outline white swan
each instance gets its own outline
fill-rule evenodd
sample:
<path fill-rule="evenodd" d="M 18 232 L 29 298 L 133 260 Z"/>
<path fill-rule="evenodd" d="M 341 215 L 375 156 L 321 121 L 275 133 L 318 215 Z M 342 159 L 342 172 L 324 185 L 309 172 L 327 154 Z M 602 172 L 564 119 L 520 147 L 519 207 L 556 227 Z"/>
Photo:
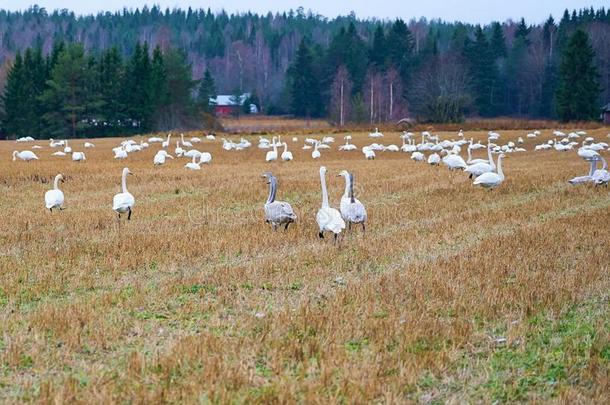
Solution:
<path fill-rule="evenodd" d="M 473 185 L 480 185 L 483 187 L 492 189 L 500 185 L 505 179 L 504 174 L 502 170 L 502 159 L 506 157 L 503 153 L 498 156 L 497 173 L 491 172 L 484 173 L 478 177 L 474 180 Z"/>
<path fill-rule="evenodd" d="M 186 147 L 193 147 L 192 143 L 184 140 L 184 135 L 185 134 L 181 133 L 181 144 Z"/>
<path fill-rule="evenodd" d="M 67 155 L 62 151 L 57 151 L 53 153 L 52 156 L 60 156 L 62 157 Z"/>
<path fill-rule="evenodd" d="M 319 171 L 322 191 L 322 204 L 316 216 L 316 221 L 319 227 L 319 237 L 323 239 L 324 237 L 324 232 L 329 231 L 334 233 L 334 241 L 336 244 L 339 235 L 343 229 L 345 229 L 346 225 L 340 213 L 337 209 L 330 207 L 325 178 L 326 172 L 326 167 L 321 166 Z"/>
<path fill-rule="evenodd" d="M 169 133 L 166 140 L 162 142 L 162 148 L 168 148 L 170 144 L 171 133 Z"/>
<path fill-rule="evenodd" d="M 18 157 L 20 160 L 27 161 L 38 160 L 38 157 L 33 152 L 26 150 L 25 151 L 17 152 L 19 151 L 14 151 L 12 156 L 13 156 L 12 160 L 15 161 Z"/>
<path fill-rule="evenodd" d="M 180 140 L 176 141 L 175 155 L 178 157 L 182 157 L 185 151 L 180 145 Z"/>
<path fill-rule="evenodd" d="M 361 150 L 367 160 L 374 160 L 376 156 L 374 150 L 369 146 L 363 146 Z"/>
<path fill-rule="evenodd" d="M 187 163 L 185 166 L 186 169 L 193 170 L 199 170 L 201 169 L 200 164 L 196 162 L 197 158 L 197 156 L 193 156 L 192 158 L 192 162 Z"/>
<path fill-rule="evenodd" d="M 212 156 L 210 153 L 206 152 L 202 152 L 199 156 L 200 159 L 199 164 L 207 164 L 211 162 L 212 160 Z"/>
<path fill-rule="evenodd" d="M 86 157 L 84 152 L 73 152 L 72 155 L 72 160 L 77 162 L 81 162 L 86 160 Z"/>
<path fill-rule="evenodd" d="M 128 157 L 128 154 L 124 147 L 119 147 L 121 148 L 117 148 L 114 150 L 115 156 L 114 154 L 114 159 L 118 159 L 120 160 L 124 159 Z"/>
<path fill-rule="evenodd" d="M 113 196 L 113 209 L 118 215 L 120 220 L 121 214 L 128 213 L 127 219 L 130 220 L 132 213 L 133 206 L 135 205 L 135 200 L 132 194 L 128 192 L 127 187 L 127 175 L 131 175 L 133 174 L 128 168 L 124 168 L 122 174 L 122 192 L 117 194 Z"/>
<path fill-rule="evenodd" d="M 62 211 L 64 202 L 64 196 L 63 192 L 59 188 L 59 183 L 64 181 L 62 174 L 57 174 L 54 180 L 54 185 L 53 189 L 49 190 L 45 193 L 45 204 L 46 208 L 52 212 L 53 208 L 56 208 Z"/>
<path fill-rule="evenodd" d="M 94 144 L 89 142 L 85 142 L 84 145 L 85 148 L 94 148 L 95 146 Z"/>
<path fill-rule="evenodd" d="M 416 151 L 412 153 L 410 158 L 415 161 L 418 162 L 425 161 L 425 157 L 424 154 L 418 151 Z"/>
<path fill-rule="evenodd" d="M 314 145 L 314 150 L 313 150 L 311 155 L 313 159 L 317 159 L 321 157 L 321 154 L 319 150 L 318 151 L 320 144 L 321 143 L 317 142 Z"/>
<path fill-rule="evenodd" d="M 72 152 L 72 148 L 68 145 L 68 140 L 65 140 L 65 146 L 63 152 L 64 150 L 64 153 L 68 154 Z"/>
<path fill-rule="evenodd" d="M 276 161 L 278 157 L 277 147 L 277 143 L 276 142 L 277 138 L 275 137 L 273 137 L 272 143 L 273 149 L 272 151 L 268 151 L 266 154 L 266 159 L 265 157 L 266 162 L 269 162 Z"/>
<path fill-rule="evenodd" d="M 345 190 L 340 202 L 340 211 L 343 219 L 348 225 L 348 229 L 351 229 L 352 224 L 361 224 L 363 232 L 364 233 L 366 229 L 367 212 L 363 204 L 358 199 L 354 197 L 354 175 L 343 169 L 338 176 L 343 176 L 345 180 Z"/>
<path fill-rule="evenodd" d="M 596 186 L 601 185 L 605 185 L 607 188 L 609 181 L 610 183 L 610 174 L 607 169 L 607 163 L 605 159 L 605 158 L 600 155 L 600 158 L 603 164 L 603 165 L 602 169 L 595 170 L 591 177 L 593 181 Z"/>
<path fill-rule="evenodd" d="M 466 163 L 461 156 L 454 154 L 450 153 L 442 159 L 443 163 L 450 169 L 448 170 L 453 170 L 466 169 L 467 167 Z"/>
<path fill-rule="evenodd" d="M 489 161 L 481 162 L 469 165 L 464 171 L 469 173 L 469 178 L 481 176 L 480 175 L 487 172 L 491 172 L 495 171 L 495 164 L 491 152 L 491 148 L 488 147 L 488 155 Z M 470 152 L 469 155 L 470 157 Z"/>
<path fill-rule="evenodd" d="M 275 200 L 277 189 L 277 180 L 271 173 L 267 172 L 262 175 L 266 179 L 269 186 L 269 196 L 264 206 L 265 216 L 265 222 L 270 223 L 273 229 L 276 230 L 278 226 L 284 225 L 286 231 L 291 223 L 295 222 L 297 217 L 289 203 Z"/>
<path fill-rule="evenodd" d="M 161 150 L 154 156 L 153 161 L 153 165 L 157 166 L 165 164 L 167 158 L 173 159 L 173 156 L 169 155 L 165 150 Z"/>
<path fill-rule="evenodd" d="M 349 139 L 346 139 L 346 141 L 344 145 L 342 145 L 339 147 L 339 151 L 352 151 L 357 149 L 356 145 L 351 144 L 349 143 Z"/>
<path fill-rule="evenodd" d="M 281 159 L 284 161 L 291 161 L 293 160 L 293 156 L 291 152 L 289 151 L 288 150 L 288 146 L 286 142 L 283 143 L 284 149 L 284 150 L 281 155 Z"/>
<path fill-rule="evenodd" d="M 430 155 L 429 156 L 427 162 L 431 165 L 439 165 L 441 161 L 441 158 L 439 154 L 435 153 L 434 153 Z M 417 153 L 419 153 L 418 151 Z"/>
<path fill-rule="evenodd" d="M 594 173 L 596 168 L 597 161 L 596 159 L 592 159 L 591 161 L 590 159 L 590 170 L 588 175 L 580 176 L 578 176 L 567 181 L 571 184 L 575 185 L 587 183 L 593 181 L 593 177 L 592 177 Z"/>
<path fill-rule="evenodd" d="M 369 133 L 368 137 L 369 136 L 371 138 L 382 138 L 384 136 L 383 133 L 379 132 L 377 127 L 376 129 L 375 127 L 375 132 Z"/>

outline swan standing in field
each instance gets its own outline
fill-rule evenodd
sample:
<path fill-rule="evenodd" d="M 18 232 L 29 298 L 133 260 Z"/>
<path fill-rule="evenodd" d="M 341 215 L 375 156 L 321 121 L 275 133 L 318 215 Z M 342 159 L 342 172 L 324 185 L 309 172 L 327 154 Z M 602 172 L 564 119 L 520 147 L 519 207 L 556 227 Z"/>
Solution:
<path fill-rule="evenodd" d="M 313 159 L 317 159 L 321 157 L 321 154 L 319 150 L 318 151 L 320 144 L 321 143 L 317 142 L 314 145 L 314 150 L 313 150 L 311 155 Z"/>
<path fill-rule="evenodd" d="M 364 233 L 366 229 L 367 212 L 364 206 L 359 200 L 354 197 L 354 175 L 343 169 L 338 176 L 343 176 L 345 180 L 345 190 L 340 202 L 340 212 L 344 220 L 348 225 L 348 229 L 351 229 L 352 224 L 361 224 L 363 232 Z"/>
<path fill-rule="evenodd" d="M 53 189 L 49 190 L 45 193 L 45 204 L 46 208 L 52 212 L 53 208 L 56 208 L 63 211 L 64 198 L 64 194 L 59 188 L 59 183 L 65 180 L 61 174 L 57 174 L 54 180 L 54 185 Z"/>
<path fill-rule="evenodd" d="M 192 143 L 184 140 L 184 135 L 185 134 L 181 133 L 181 144 L 186 147 L 193 147 Z"/>
<path fill-rule="evenodd" d="M 65 146 L 63 151 L 67 154 L 72 153 L 72 149 L 68 144 L 68 140 L 65 140 Z"/>
<path fill-rule="evenodd" d="M 272 225 L 273 230 L 276 230 L 278 226 L 284 225 L 286 231 L 291 223 L 295 222 L 297 217 L 289 203 L 275 200 L 278 185 L 277 180 L 270 172 L 266 172 L 261 176 L 267 179 L 267 184 L 269 184 L 269 196 L 264 206 L 265 216 L 265 222 Z"/>
<path fill-rule="evenodd" d="M 86 160 L 86 157 L 84 152 L 73 152 L 72 155 L 72 160 L 77 162 L 81 162 Z"/>
<path fill-rule="evenodd" d="M 165 164 L 167 158 L 173 159 L 173 156 L 169 155 L 165 150 L 159 150 L 161 151 L 157 152 L 153 159 L 153 163 L 156 167 L 157 166 Z"/>
<path fill-rule="evenodd" d="M 114 158 L 115 159 L 121 160 L 127 158 L 128 156 L 128 154 L 124 147 L 119 147 L 121 148 L 115 148 L 114 153 L 115 153 Z"/>
<path fill-rule="evenodd" d="M 132 194 L 128 192 L 127 187 L 127 176 L 133 174 L 128 168 L 124 168 L 122 174 L 122 192 L 114 195 L 113 200 L 113 210 L 118 213 L 118 217 L 120 220 L 121 214 L 128 213 L 127 219 L 130 220 L 132 213 L 133 206 L 135 205 L 135 200 Z"/>
<path fill-rule="evenodd" d="M 169 133 L 166 140 L 162 142 L 162 148 L 167 148 L 171 145 L 170 144 L 171 133 Z"/>
<path fill-rule="evenodd" d="M 185 151 L 180 145 L 180 140 L 176 141 L 175 155 L 178 157 L 182 157 L 182 156 L 185 152 Z"/>
<path fill-rule="evenodd" d="M 316 216 L 316 221 L 319 227 L 319 236 L 322 240 L 324 237 L 324 232 L 331 231 L 334 235 L 334 242 L 336 243 L 338 239 L 338 236 L 346 226 L 341 214 L 337 209 L 330 207 L 325 177 L 327 172 L 326 167 L 321 166 L 319 171 L 322 191 L 322 204 Z"/>
<path fill-rule="evenodd" d="M 14 151 L 12 156 L 13 156 L 12 160 L 15 161 L 18 157 L 20 160 L 27 161 L 38 160 L 38 157 L 32 152 L 27 150 L 19 152 L 20 151 Z"/>
<path fill-rule="evenodd" d="M 273 150 L 266 153 L 266 159 L 265 157 L 266 162 L 269 162 L 276 161 L 278 157 L 277 147 L 277 143 L 276 142 L 277 138 L 273 136 L 272 143 Z"/>
<path fill-rule="evenodd" d="M 281 155 L 281 159 L 284 161 L 291 161 L 293 160 L 293 156 L 291 152 L 289 151 L 288 150 L 288 146 L 286 142 L 283 143 L 284 149 L 284 150 Z"/>
<path fill-rule="evenodd" d="M 502 161 L 505 156 L 503 153 L 498 156 L 497 173 L 491 172 L 484 173 L 482 174 L 474 180 L 473 185 L 480 185 L 486 188 L 492 189 L 500 185 L 505 179 L 504 174 L 502 170 Z"/>

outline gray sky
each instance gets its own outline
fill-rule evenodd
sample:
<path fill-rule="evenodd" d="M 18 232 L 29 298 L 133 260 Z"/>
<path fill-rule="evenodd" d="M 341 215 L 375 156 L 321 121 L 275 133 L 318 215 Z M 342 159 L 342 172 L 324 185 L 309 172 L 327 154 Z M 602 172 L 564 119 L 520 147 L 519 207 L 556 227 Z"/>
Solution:
<path fill-rule="evenodd" d="M 485 24 L 495 20 L 503 21 L 511 18 L 515 20 L 523 16 L 530 23 L 542 22 L 552 13 L 556 20 L 561 17 L 564 9 L 578 9 L 591 6 L 595 8 L 609 5 L 607 0 L 432 0 L 353 0 L 349 1 L 325 0 L 211 0 L 204 1 L 188 0 L 159 0 L 155 1 L 141 0 L 39 0 L 30 2 L 22 0 L 0 0 L 0 8 L 15 10 L 23 9 L 35 3 L 50 10 L 66 8 L 81 14 L 120 10 L 124 7 L 133 8 L 148 5 L 158 4 L 162 7 L 203 8 L 211 8 L 214 12 L 224 8 L 227 12 L 248 11 L 263 13 L 270 11 L 284 11 L 301 6 L 328 17 L 347 14 L 353 10 L 359 17 L 400 18 L 407 19 L 414 17 L 439 18 L 449 21 L 459 21 Z"/>

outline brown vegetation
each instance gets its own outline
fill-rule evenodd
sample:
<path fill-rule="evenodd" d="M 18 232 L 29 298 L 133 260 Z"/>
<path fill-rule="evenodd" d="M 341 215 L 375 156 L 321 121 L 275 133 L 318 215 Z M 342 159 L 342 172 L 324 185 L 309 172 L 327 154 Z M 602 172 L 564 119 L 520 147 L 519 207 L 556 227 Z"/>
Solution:
<path fill-rule="evenodd" d="M 0 220 L 1 226 L 0 265 L 0 402 L 152 403 L 243 402 L 247 403 L 342 402 L 510 402 L 517 401 L 606 402 L 610 386 L 609 245 L 610 203 L 608 188 L 570 187 L 565 181 L 589 168 L 575 153 L 531 152 L 510 155 L 505 161 L 506 182 L 494 192 L 473 187 L 464 174 L 413 162 L 403 153 L 380 152 L 376 161 L 365 161 L 360 152 L 325 151 L 317 162 L 289 134 L 285 136 L 296 159 L 289 163 L 264 164 L 264 152 L 255 147 L 243 152 L 223 152 L 219 142 L 205 142 L 198 148 L 213 153 L 213 162 L 197 173 L 184 170 L 185 160 L 175 160 L 160 168 L 151 164 L 156 145 L 121 162 L 113 160 L 111 149 L 119 140 L 96 140 L 84 164 L 53 157 L 45 141 L 37 163 L 10 162 L 11 151 L 25 144 L 0 142 Z M 359 196 L 370 212 L 367 236 L 348 232 L 339 248 L 318 239 L 314 216 L 320 204 L 319 165 L 328 166 L 331 200 L 336 206 L 344 185 L 333 175 L 346 168 L 354 172 Z M 262 220 L 267 188 L 259 174 L 271 169 L 280 181 L 278 197 L 292 203 L 299 217 L 297 224 L 286 232 L 273 232 Z M 135 173 L 128 186 L 137 201 L 132 220 L 119 223 L 110 206 L 124 165 Z M 66 211 L 50 213 L 44 209 L 43 195 L 59 171 L 65 175 Z M 502 132 L 503 142 L 525 135 L 524 131 Z M 399 143 L 396 133 L 386 135 L 383 143 Z M 359 147 L 368 142 L 361 133 L 353 139 Z M 600 139 L 607 131 L 589 131 Z M 70 146 L 83 151 L 78 140 Z"/>

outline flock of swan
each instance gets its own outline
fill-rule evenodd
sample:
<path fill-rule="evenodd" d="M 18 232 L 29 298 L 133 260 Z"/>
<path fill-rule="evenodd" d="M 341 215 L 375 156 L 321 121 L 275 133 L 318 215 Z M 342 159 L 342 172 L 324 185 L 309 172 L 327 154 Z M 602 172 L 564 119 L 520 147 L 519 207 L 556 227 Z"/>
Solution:
<path fill-rule="evenodd" d="M 416 143 L 414 134 L 410 132 L 401 133 L 402 146 L 373 143 L 360 148 L 366 159 L 375 159 L 377 152 L 399 152 L 408 153 L 414 162 L 425 162 L 432 166 L 444 165 L 450 170 L 463 170 L 472 180 L 474 185 L 492 189 L 501 185 L 506 178 L 501 164 L 508 154 L 526 151 L 523 138 L 519 137 L 516 142 L 500 143 L 501 134 L 489 131 L 486 144 L 467 139 L 461 130 L 455 139 L 440 140 L 439 136 L 425 131 L 421 133 L 421 141 Z M 583 131 L 566 133 L 554 130 L 552 139 L 535 146 L 534 151 L 551 151 L 564 152 L 577 149 L 576 155 L 589 164 L 589 173 L 567 180 L 573 185 L 589 183 L 608 186 L 610 179 L 606 159 L 599 153 L 609 148 L 606 142 L 597 142 Z M 345 190 L 338 209 L 331 207 L 326 186 L 326 168 L 322 165 L 319 170 L 322 195 L 322 204 L 316 216 L 321 239 L 327 231 L 334 234 L 335 242 L 343 229 L 359 223 L 365 232 L 367 216 L 365 207 L 354 195 L 354 174 L 344 170 L 337 174 L 345 179 Z M 213 161 L 210 153 L 197 150 L 194 145 L 202 143 L 202 138 L 192 137 L 187 141 L 182 133 L 175 144 L 174 157 L 166 150 L 170 147 L 172 134 L 168 134 L 167 138 L 151 137 L 144 141 L 125 140 L 113 149 L 114 159 L 122 160 L 155 144 L 160 144 L 161 148 L 154 154 L 153 163 L 156 167 L 164 165 L 168 159 L 185 158 L 190 160 L 183 166 L 189 170 L 200 170 L 202 165 Z M 297 216 L 289 203 L 276 200 L 278 185 L 277 178 L 270 172 L 264 172 L 269 188 L 269 194 L 264 206 L 265 220 L 274 230 L 281 226 L 287 227 L 296 221 Z M 259 137 L 258 148 L 265 151 L 265 162 L 289 162 L 294 160 L 293 154 L 288 150 L 288 144 L 278 136 L 271 139 Z M 112 208 L 120 217 L 125 214 L 130 221 L 135 199 L 127 189 L 127 176 L 133 173 L 124 167 L 121 178 L 122 192 L 114 195 Z M 335 139 L 329 135 L 318 138 L 304 138 L 303 150 L 311 150 L 311 159 L 320 159 L 324 151 L 332 148 Z M 53 188 L 45 193 L 45 207 L 51 211 L 55 209 L 62 210 L 64 205 L 64 195 L 58 186 L 64 179 L 59 173 L 54 179 Z M 74 151 L 67 140 L 50 140 L 48 147 L 59 149 L 50 156 L 69 156 L 76 162 L 86 162 L 85 152 Z M 243 137 L 237 142 L 222 138 L 223 151 L 241 151 L 252 147 L 252 143 Z M 12 160 L 35 161 L 40 159 L 32 150 L 13 151 Z M 358 147 L 350 142 L 353 138 L 346 134 L 344 143 L 337 148 L 339 152 L 357 151 Z M 384 134 L 375 129 L 368 137 L 376 140 L 384 138 Z M 487 157 L 473 158 L 473 152 L 482 149 L 486 151 Z M 538 130 L 525 135 L 530 140 L 542 135 Z M 19 143 L 37 141 L 28 137 L 17 139 Z M 92 142 L 84 142 L 83 148 L 95 148 Z M 215 141 L 215 135 L 205 135 L 205 140 Z M 467 160 L 461 157 L 462 147 L 466 148 Z M 32 145 L 34 150 L 43 149 L 38 145 Z M 298 142 L 298 138 L 294 137 L 293 142 Z"/>

